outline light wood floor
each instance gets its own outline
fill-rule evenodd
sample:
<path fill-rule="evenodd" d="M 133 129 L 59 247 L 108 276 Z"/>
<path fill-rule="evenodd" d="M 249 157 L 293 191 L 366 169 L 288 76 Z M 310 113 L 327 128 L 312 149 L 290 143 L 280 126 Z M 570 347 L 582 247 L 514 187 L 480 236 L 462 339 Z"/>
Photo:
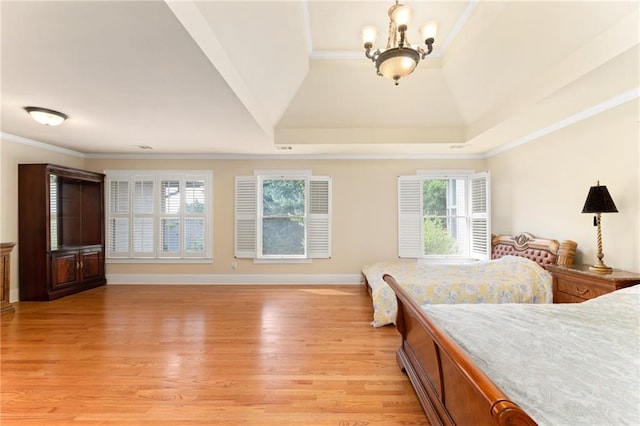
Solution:
<path fill-rule="evenodd" d="M 428 425 L 411 385 L 395 363 L 395 351 L 400 339 L 394 327 L 375 329 L 368 325 L 372 318 L 371 301 L 360 286 L 119 286 L 111 285 L 50 302 L 15 302 L 16 313 L 1 316 L 1 424 L 100 424 L 315 425 Z"/>

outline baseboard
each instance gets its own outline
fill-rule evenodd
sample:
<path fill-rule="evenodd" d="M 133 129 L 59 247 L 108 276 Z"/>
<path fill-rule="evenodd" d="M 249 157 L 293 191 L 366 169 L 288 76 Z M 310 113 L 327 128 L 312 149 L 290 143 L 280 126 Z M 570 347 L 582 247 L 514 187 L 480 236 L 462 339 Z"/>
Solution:
<path fill-rule="evenodd" d="M 19 289 L 15 289 L 11 288 L 9 292 L 9 299 L 10 303 L 18 302 L 19 300 Z"/>
<path fill-rule="evenodd" d="M 356 285 L 362 283 L 360 274 L 107 274 L 107 285 L 130 284 L 197 285 L 221 285 L 230 284 L 239 285 L 243 284 L 254 285 L 270 285 L 274 284 L 293 285 L 317 285 L 340 284 Z"/>

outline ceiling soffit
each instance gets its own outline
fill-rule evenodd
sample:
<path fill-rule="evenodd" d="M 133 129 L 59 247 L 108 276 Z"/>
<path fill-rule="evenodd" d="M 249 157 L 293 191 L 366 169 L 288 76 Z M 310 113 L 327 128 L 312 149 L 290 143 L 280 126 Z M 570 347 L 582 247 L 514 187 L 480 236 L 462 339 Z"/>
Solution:
<path fill-rule="evenodd" d="M 1 2 L 2 36 L 2 132 L 86 153 L 139 152 L 139 145 L 152 145 L 155 152 L 171 153 L 184 152 L 205 152 L 213 148 L 218 152 L 257 152 L 264 144 L 264 133 L 249 117 L 245 108 L 164 3 L 157 2 Z M 56 128 L 44 127 L 33 121 L 22 109 L 29 104 L 62 111 L 70 116 L 64 125 Z"/>
<path fill-rule="evenodd" d="M 457 154 L 482 154 L 563 122 L 638 96 L 638 2 L 622 1 L 546 2 L 532 1 L 406 2 L 415 11 L 411 31 L 430 19 L 440 23 L 434 51 L 400 86 L 375 75 L 373 64 L 364 56 L 359 34 L 361 26 L 375 24 L 381 33 L 376 46 L 385 44 L 389 1 L 168 1 L 141 2 L 2 2 L 2 131 L 88 153 L 128 152 L 137 145 L 153 145 L 157 153 L 273 154 L 273 144 L 294 146 L 287 154 L 424 154 L 448 152 L 455 145 Z M 28 103 L 68 112 L 69 121 L 56 130 L 39 127 L 21 110 Z M 417 44 L 420 38 L 411 32 L 409 40 Z M 41 79 L 41 69 L 47 69 L 48 79 Z"/>
<path fill-rule="evenodd" d="M 297 90 L 308 70 L 308 52 L 304 22 L 305 7 L 303 2 L 229 2 L 167 1 L 168 5 L 211 62 L 219 71 L 255 119 L 268 134 L 272 134 L 274 127 Z"/>
<path fill-rule="evenodd" d="M 456 37 L 449 37 L 446 52 L 439 48 L 440 58 L 427 57 L 413 74 L 396 87 L 376 75 L 370 62 L 363 57 L 353 60 L 344 51 L 341 60 L 337 52 L 325 56 L 333 59 L 312 60 L 309 73 L 277 126 L 275 143 L 288 145 L 337 144 L 392 144 L 468 145 L 468 152 L 482 152 L 526 135 L 533 124 L 546 126 L 603 102 L 637 86 L 639 72 L 633 71 L 630 79 L 620 79 L 612 84 L 600 85 L 594 90 L 573 82 L 586 76 L 611 61 L 611 69 L 626 61 L 613 60 L 638 44 L 638 5 L 632 2 L 595 2 L 591 3 L 557 2 L 481 2 L 468 15 L 459 16 Z M 540 109 L 540 105 L 553 105 L 555 93 L 562 102 L 561 107 Z M 590 93 L 603 93 L 587 101 L 575 87 Z M 311 3 L 310 11 L 330 10 L 330 6 Z M 335 48 L 331 43 L 325 42 L 325 49 Z"/>

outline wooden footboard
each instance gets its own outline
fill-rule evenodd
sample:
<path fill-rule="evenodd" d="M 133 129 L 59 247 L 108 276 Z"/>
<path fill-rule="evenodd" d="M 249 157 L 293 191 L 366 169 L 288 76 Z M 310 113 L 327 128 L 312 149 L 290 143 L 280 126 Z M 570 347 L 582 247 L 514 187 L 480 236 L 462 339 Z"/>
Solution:
<path fill-rule="evenodd" d="M 510 400 L 474 363 L 468 355 L 445 333 L 437 327 L 390 275 L 385 275 L 384 279 L 397 295 L 398 311 L 396 326 L 402 337 L 402 343 L 397 352 L 397 360 L 408 376 L 431 424 L 436 425 L 530 425 L 536 424 L 519 406 Z"/>

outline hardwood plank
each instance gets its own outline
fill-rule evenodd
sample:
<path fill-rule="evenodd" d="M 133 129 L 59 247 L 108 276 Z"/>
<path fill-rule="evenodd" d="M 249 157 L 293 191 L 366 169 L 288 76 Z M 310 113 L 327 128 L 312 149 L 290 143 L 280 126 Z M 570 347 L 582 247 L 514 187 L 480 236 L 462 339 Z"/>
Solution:
<path fill-rule="evenodd" d="M 1 318 L 1 424 L 67 424 L 75 422 L 104 425 L 119 424 L 296 425 L 424 425 L 428 423 L 408 379 L 398 368 L 394 354 L 401 338 L 393 327 L 371 328 L 372 309 L 369 297 L 357 286 L 105 286 L 49 302 L 18 302 L 14 313 Z"/>

